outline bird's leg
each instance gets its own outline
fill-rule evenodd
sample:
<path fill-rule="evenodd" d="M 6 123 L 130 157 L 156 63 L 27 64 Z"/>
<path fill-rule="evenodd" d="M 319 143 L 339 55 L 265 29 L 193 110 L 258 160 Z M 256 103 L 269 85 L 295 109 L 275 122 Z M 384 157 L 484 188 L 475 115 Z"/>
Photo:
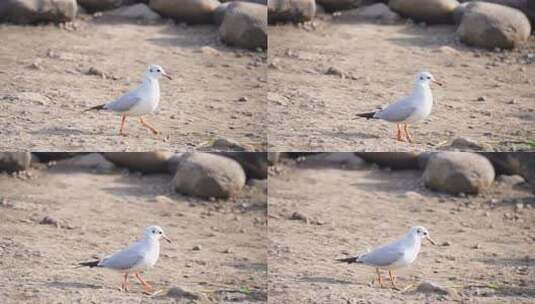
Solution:
<path fill-rule="evenodd" d="M 134 274 L 138 280 L 139 280 L 145 291 L 152 291 L 155 289 L 152 286 L 142 279 L 138 272 L 134 273 Z"/>
<path fill-rule="evenodd" d="M 400 290 L 398 286 L 396 285 L 396 281 L 395 281 L 396 279 L 392 271 L 390 269 L 389 271 L 389 275 L 392 285 L 396 290 Z"/>
<path fill-rule="evenodd" d="M 126 118 L 126 115 L 122 115 L 122 118 L 120 127 L 119 134 L 123 136 L 124 136 L 128 135 L 123 131 Z"/>
<path fill-rule="evenodd" d="M 396 139 L 399 141 L 404 141 L 401 134 L 402 133 L 401 131 L 400 124 L 396 124 L 397 128 L 396 129 Z"/>
<path fill-rule="evenodd" d="M 410 125 L 406 124 L 404 125 L 404 129 L 406 136 L 406 137 L 409 143 L 413 143 L 413 139 L 408 130 L 409 126 Z"/>
<path fill-rule="evenodd" d="M 378 281 L 380 285 L 381 288 L 385 288 L 381 274 L 379 268 L 376 268 L 377 275 L 378 277 Z"/>
<path fill-rule="evenodd" d="M 127 291 L 129 291 L 128 287 L 128 283 L 127 281 L 128 277 L 128 273 L 125 273 L 124 275 L 124 279 L 122 284 L 121 287 L 121 291 L 129 292 Z"/>
<path fill-rule="evenodd" d="M 157 135 L 157 134 L 161 133 L 159 131 L 144 121 L 142 117 L 138 118 L 140 119 L 140 123 L 145 127 L 151 130 L 153 134 Z"/>

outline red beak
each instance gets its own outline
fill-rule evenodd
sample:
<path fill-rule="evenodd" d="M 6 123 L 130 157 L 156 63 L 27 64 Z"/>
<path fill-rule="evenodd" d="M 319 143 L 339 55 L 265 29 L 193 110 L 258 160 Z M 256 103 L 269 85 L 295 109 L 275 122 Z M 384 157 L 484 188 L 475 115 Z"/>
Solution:
<path fill-rule="evenodd" d="M 440 86 L 443 86 L 443 83 L 440 82 L 435 80 L 432 80 L 434 83 Z"/>
<path fill-rule="evenodd" d="M 164 72 L 161 74 L 170 80 L 172 80 L 172 77 L 168 74 L 167 74 Z"/>

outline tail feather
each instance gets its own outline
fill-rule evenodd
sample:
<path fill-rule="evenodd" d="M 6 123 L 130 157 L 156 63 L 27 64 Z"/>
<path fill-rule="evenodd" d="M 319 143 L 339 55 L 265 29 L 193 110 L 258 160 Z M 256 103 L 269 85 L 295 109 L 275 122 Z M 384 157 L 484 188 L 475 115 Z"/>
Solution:
<path fill-rule="evenodd" d="M 350 257 L 346 258 L 336 259 L 336 261 L 350 264 L 355 263 L 362 263 L 359 260 L 359 256 L 354 256 L 356 257 Z"/>
<path fill-rule="evenodd" d="M 91 268 L 96 267 L 98 267 L 98 265 L 100 261 L 99 260 L 95 260 L 97 261 L 83 262 L 79 263 L 78 265 L 82 266 L 86 266 Z"/>
<path fill-rule="evenodd" d="M 102 105 L 98 105 L 87 109 L 83 111 L 82 112 L 82 113 L 94 110 L 99 111 L 99 110 L 103 110 L 105 105 L 106 104 L 100 104 Z"/>
<path fill-rule="evenodd" d="M 377 112 L 365 112 L 367 113 L 362 113 L 356 114 L 356 116 L 361 117 L 368 119 L 373 119 L 376 113 Z"/>

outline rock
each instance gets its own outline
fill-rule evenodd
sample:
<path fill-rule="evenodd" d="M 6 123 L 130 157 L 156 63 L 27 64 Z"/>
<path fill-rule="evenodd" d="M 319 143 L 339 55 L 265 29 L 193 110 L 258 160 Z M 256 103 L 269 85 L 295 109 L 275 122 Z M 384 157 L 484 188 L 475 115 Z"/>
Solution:
<path fill-rule="evenodd" d="M 390 0 L 388 4 L 391 9 L 401 15 L 415 20 L 419 22 L 425 22 L 431 24 L 446 24 L 453 23 L 453 13 L 459 4 L 457 0 Z"/>
<path fill-rule="evenodd" d="M 477 2 L 467 6 L 463 13 L 461 21 L 457 31 L 461 41 L 469 45 L 490 49 L 500 48 L 501 49 L 512 49 L 526 42 L 531 32 L 531 26 L 529 21 L 525 14 L 516 9 L 496 4 Z"/>
<path fill-rule="evenodd" d="M 120 0 L 77 0 L 78 4 L 88 11 L 92 13 L 93 12 L 114 9 L 119 7 L 126 1 Z"/>
<path fill-rule="evenodd" d="M 0 152 L 0 171 L 10 172 L 23 171 L 29 168 L 31 161 L 31 153 L 27 152 Z"/>
<path fill-rule="evenodd" d="M 376 163 L 378 165 L 384 167 L 388 167 L 392 169 L 402 170 L 405 169 L 419 169 L 418 159 L 419 153 L 413 152 L 357 152 L 356 155 L 368 162 Z"/>
<path fill-rule="evenodd" d="M 279 22 L 295 22 L 293 23 L 308 21 L 312 20 L 314 18 L 316 11 L 316 5 L 315 0 L 269 0 L 268 3 L 268 22 L 271 24 Z"/>
<path fill-rule="evenodd" d="M 399 15 L 395 12 L 390 9 L 386 4 L 382 3 L 377 3 L 372 5 L 359 8 L 350 13 L 353 16 L 359 17 L 365 19 L 376 20 L 381 21 L 385 23 L 393 23 L 401 19 Z M 346 15 L 345 11 L 342 15 Z"/>
<path fill-rule="evenodd" d="M 450 145 L 450 148 L 455 148 L 463 150 L 481 150 L 483 149 L 482 145 L 477 142 L 476 141 L 469 138 L 463 137 L 459 137 L 454 139 Z"/>
<path fill-rule="evenodd" d="M 237 1 L 228 6 L 225 11 L 223 20 L 219 30 L 220 35 L 223 41 L 230 45 L 254 50 L 258 48 L 267 49 L 267 7 L 264 5 Z"/>
<path fill-rule="evenodd" d="M 254 147 L 247 144 L 241 143 L 232 139 L 224 138 L 216 138 L 213 142 L 203 146 L 199 146 L 198 150 L 203 151 L 234 151 L 243 152 L 247 151 L 249 152 L 256 151 Z"/>
<path fill-rule="evenodd" d="M 346 77 L 346 73 L 341 69 L 337 67 L 331 66 L 325 72 L 326 75 L 334 75 L 339 77 L 343 79 L 347 78 Z"/>
<path fill-rule="evenodd" d="M 22 102 L 27 103 L 32 103 L 36 105 L 46 105 L 50 102 L 50 98 L 46 96 L 39 93 L 33 92 L 18 92 L 16 93 L 2 96 L 1 100 L 2 99 L 5 100 Z"/>
<path fill-rule="evenodd" d="M 297 211 L 293 213 L 292 214 L 289 218 L 291 220 L 297 220 L 302 221 L 308 223 L 309 223 L 309 217 Z"/>
<path fill-rule="evenodd" d="M 74 157 L 84 153 L 70 152 L 33 152 L 32 154 L 33 154 L 37 157 L 40 162 L 47 162 L 59 160 Z"/>
<path fill-rule="evenodd" d="M 149 7 L 161 15 L 172 18 L 179 22 L 185 22 L 191 24 L 213 23 L 213 13 L 220 4 L 220 2 L 216 0 L 150 0 Z"/>
<path fill-rule="evenodd" d="M 281 152 L 267 152 L 267 157 L 269 165 L 275 165 L 280 162 L 281 156 Z"/>
<path fill-rule="evenodd" d="M 525 182 L 525 180 L 522 176 L 518 175 L 499 175 L 496 179 L 497 182 L 508 185 L 512 185 L 510 186 L 521 184 Z"/>
<path fill-rule="evenodd" d="M 174 154 L 171 152 L 161 152 L 157 151 L 155 152 L 109 152 L 103 153 L 104 157 L 109 161 L 119 167 L 125 167 L 132 171 L 138 171 L 144 173 L 168 173 L 168 161 Z"/>
<path fill-rule="evenodd" d="M 199 251 L 203 248 L 199 245 L 196 245 L 191 249 L 194 251 Z"/>
<path fill-rule="evenodd" d="M 267 153 L 265 152 L 252 153 L 248 152 L 222 152 L 217 154 L 225 156 L 233 159 L 240 163 L 245 172 L 247 179 L 266 179 L 268 174 L 268 166 Z"/>
<path fill-rule="evenodd" d="M 426 281 L 419 284 L 416 290 L 418 292 L 425 293 L 427 294 L 432 293 L 442 295 L 450 295 L 455 293 L 454 291 L 448 288 L 445 288 L 435 283 Z"/>
<path fill-rule="evenodd" d="M 61 224 L 60 223 L 57 219 L 47 216 L 46 216 L 38 223 L 40 224 L 47 225 L 51 225 L 56 227 L 57 228 L 61 228 Z"/>
<path fill-rule="evenodd" d="M 133 5 L 122 7 L 111 11 L 107 13 L 108 15 L 132 19 L 139 19 L 151 21 L 155 21 L 161 19 L 160 15 L 155 12 L 149 8 L 146 4 L 141 3 Z"/>
<path fill-rule="evenodd" d="M 99 153 L 90 153 L 88 154 L 84 154 L 78 155 L 72 158 L 69 158 L 58 162 L 58 165 L 70 166 L 79 168 L 90 169 L 95 169 L 99 171 L 105 172 L 113 170 L 115 168 L 114 164 L 113 164 L 106 159 Z"/>
<path fill-rule="evenodd" d="M 185 153 L 178 164 L 173 182 L 176 191 L 180 193 L 206 198 L 224 198 L 235 197 L 238 195 L 245 184 L 246 176 L 244 171 L 239 163 L 232 159 L 219 155 L 197 152 Z"/>
<path fill-rule="evenodd" d="M 480 155 L 468 152 L 441 152 L 433 155 L 429 160 L 423 175 L 424 184 L 429 188 L 433 190 L 446 192 L 454 194 L 464 193 L 476 194 L 483 191 L 491 185 L 495 176 L 495 171 L 488 159 Z"/>
<path fill-rule="evenodd" d="M 357 7 L 361 4 L 362 0 L 317 0 L 317 3 L 321 5 L 327 12 L 331 12 L 343 10 Z"/>
<path fill-rule="evenodd" d="M 221 3 L 215 10 L 213 14 L 213 23 L 218 26 L 222 24 L 225 13 L 227 9 L 233 2 L 231 1 L 229 2 Z"/>
<path fill-rule="evenodd" d="M 358 157 L 354 153 L 346 152 L 330 152 L 324 153 L 311 155 L 306 157 L 306 158 L 302 163 L 303 165 L 316 166 L 337 166 L 349 169 L 358 169 L 362 168 L 365 164 L 362 158 Z"/>
<path fill-rule="evenodd" d="M 0 21 L 4 21 L 22 24 L 34 24 L 44 22 L 51 22 L 58 23 L 71 21 L 75 18 L 77 11 L 77 4 L 76 0 L 2 0 L 0 3 Z"/>
<path fill-rule="evenodd" d="M 533 190 L 535 191 L 535 158 L 533 152 L 528 153 L 524 152 L 511 152 L 495 153 L 487 152 L 482 154 L 490 160 L 498 174 L 516 175 L 515 174 L 522 176 L 527 182 L 531 184 Z"/>
<path fill-rule="evenodd" d="M 194 292 L 191 292 L 183 289 L 179 287 L 172 287 L 167 291 L 166 296 L 169 297 L 177 299 L 181 299 L 198 300 L 201 298 L 201 295 Z"/>

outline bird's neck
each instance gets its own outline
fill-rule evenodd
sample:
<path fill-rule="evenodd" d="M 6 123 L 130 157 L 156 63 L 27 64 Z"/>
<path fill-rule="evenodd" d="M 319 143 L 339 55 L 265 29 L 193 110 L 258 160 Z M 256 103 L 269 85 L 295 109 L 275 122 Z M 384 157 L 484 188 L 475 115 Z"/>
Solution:
<path fill-rule="evenodd" d="M 157 87 L 159 87 L 159 83 L 158 79 L 145 76 L 143 80 L 143 85 Z"/>
<path fill-rule="evenodd" d="M 411 94 L 413 98 L 414 96 L 416 101 L 417 100 L 424 102 L 431 102 L 432 104 L 432 93 L 429 84 L 425 83 L 417 83 L 413 89 L 413 90 Z"/>

